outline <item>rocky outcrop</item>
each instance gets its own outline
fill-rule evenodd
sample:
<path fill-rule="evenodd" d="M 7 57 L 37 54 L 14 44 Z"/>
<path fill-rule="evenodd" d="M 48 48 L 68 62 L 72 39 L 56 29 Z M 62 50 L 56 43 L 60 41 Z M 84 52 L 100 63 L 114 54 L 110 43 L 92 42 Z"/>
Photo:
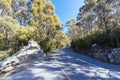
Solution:
<path fill-rule="evenodd" d="M 93 43 L 92 48 L 90 51 L 90 55 L 91 55 L 96 59 L 103 60 L 101 61 L 109 62 L 115 64 L 120 64 L 120 48 L 114 48 L 116 49 L 110 48 L 101 48 L 96 46 L 98 45 L 94 44 Z"/>
<path fill-rule="evenodd" d="M 95 53 L 94 56 L 94 58 L 107 62 L 109 62 L 107 55 L 109 54 L 105 53 Z"/>
<path fill-rule="evenodd" d="M 117 49 L 113 49 L 111 53 L 109 54 L 108 55 L 108 56 L 110 63 L 120 64 L 120 48 L 115 48 Z"/>
<path fill-rule="evenodd" d="M 43 51 L 40 47 L 35 41 L 31 40 L 29 42 L 28 40 L 28 45 L 23 47 L 23 48 L 20 49 L 20 50 L 10 57 L 9 57 L 3 61 L 2 61 L 0 65 L 1 67 L 2 72 L 7 72 L 15 68 L 16 66 L 16 65 L 31 61 L 33 60 L 40 59 L 40 58 L 45 56 L 44 52 Z"/>

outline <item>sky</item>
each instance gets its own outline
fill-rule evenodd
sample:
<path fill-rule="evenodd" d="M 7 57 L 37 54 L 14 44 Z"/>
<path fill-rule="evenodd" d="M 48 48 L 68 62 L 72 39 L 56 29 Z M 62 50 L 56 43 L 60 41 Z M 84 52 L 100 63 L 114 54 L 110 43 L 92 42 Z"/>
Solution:
<path fill-rule="evenodd" d="M 56 12 L 56 13 L 64 25 L 68 20 L 70 20 L 72 18 L 76 18 L 79 11 L 79 9 L 83 4 L 84 6 L 84 0 L 51 0 L 54 5 L 56 9 L 55 8 Z"/>

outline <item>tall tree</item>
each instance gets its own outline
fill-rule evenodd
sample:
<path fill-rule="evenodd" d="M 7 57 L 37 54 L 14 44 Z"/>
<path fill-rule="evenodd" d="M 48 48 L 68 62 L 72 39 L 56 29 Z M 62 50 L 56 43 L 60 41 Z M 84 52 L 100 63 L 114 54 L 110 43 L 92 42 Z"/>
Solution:
<path fill-rule="evenodd" d="M 67 21 L 66 26 L 70 27 L 69 28 L 68 33 L 67 31 L 68 38 L 69 36 L 71 40 L 72 38 L 72 40 L 76 38 L 77 38 L 80 33 L 80 30 L 78 25 L 77 27 L 77 23 L 76 19 L 69 19 L 71 20 Z"/>
<path fill-rule="evenodd" d="M 118 15 L 115 14 L 119 12 L 117 12 L 115 11 L 115 7 L 112 6 L 116 3 L 118 4 L 120 2 L 116 1 L 118 2 L 114 2 L 113 0 L 85 0 L 85 5 L 81 7 L 79 13 L 77 17 L 77 19 L 79 22 L 79 23 L 84 25 L 85 27 L 83 28 L 87 31 L 84 32 L 91 32 L 95 30 L 99 30 L 97 29 L 104 31 L 108 33 L 114 29 L 119 23 L 118 20 L 119 20 L 118 18 L 117 20 Z M 117 16 L 116 18 L 115 17 L 116 16 Z"/>
<path fill-rule="evenodd" d="M 6 41 L 5 44 L 12 44 L 12 48 L 14 44 L 14 46 L 19 46 L 14 48 L 16 48 L 15 50 L 19 49 L 19 47 L 23 46 L 31 37 L 39 43 L 45 39 L 47 38 L 50 39 L 50 42 L 55 41 L 60 43 L 58 44 L 61 44 L 59 39 L 58 41 L 58 39 L 63 38 L 67 40 L 66 36 L 65 35 L 61 30 L 61 23 L 59 18 L 56 14 L 55 12 L 55 8 L 51 1 L 45 0 L 0 0 L 0 37 L 1 35 L 0 40 Z M 60 39 L 64 42 L 66 42 L 62 39 Z"/>

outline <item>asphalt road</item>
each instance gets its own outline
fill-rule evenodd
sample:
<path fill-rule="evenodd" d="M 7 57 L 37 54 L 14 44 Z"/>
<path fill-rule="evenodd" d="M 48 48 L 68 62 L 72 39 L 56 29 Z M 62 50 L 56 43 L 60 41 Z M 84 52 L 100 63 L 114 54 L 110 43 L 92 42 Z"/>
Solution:
<path fill-rule="evenodd" d="M 19 67 L 15 69 L 15 72 L 10 75 L 3 80 L 120 80 L 120 65 L 115 65 L 107 63 L 102 62 L 85 56 L 78 54 L 74 52 L 69 48 L 65 48 L 54 52 L 51 56 L 46 57 L 38 61 L 39 60 L 33 61 L 33 62 L 20 65 Z"/>

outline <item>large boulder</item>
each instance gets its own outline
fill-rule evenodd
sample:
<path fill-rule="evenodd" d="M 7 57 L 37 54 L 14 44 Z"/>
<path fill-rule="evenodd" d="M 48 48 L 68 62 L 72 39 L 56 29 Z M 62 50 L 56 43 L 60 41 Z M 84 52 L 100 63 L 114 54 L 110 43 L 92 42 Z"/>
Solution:
<path fill-rule="evenodd" d="M 2 61 L 0 65 L 2 70 L 2 72 L 7 72 L 15 68 L 16 66 L 16 65 L 20 64 L 34 60 L 40 59 L 40 58 L 45 56 L 44 52 L 43 51 L 40 47 L 35 41 L 31 40 L 29 40 L 28 43 L 28 45 L 27 45 L 20 49 L 20 50 L 10 57 L 9 57 L 3 61 Z"/>
<path fill-rule="evenodd" d="M 114 48 L 110 54 L 108 54 L 108 56 L 110 63 L 120 64 L 120 48 L 115 48 L 115 50 Z"/>

